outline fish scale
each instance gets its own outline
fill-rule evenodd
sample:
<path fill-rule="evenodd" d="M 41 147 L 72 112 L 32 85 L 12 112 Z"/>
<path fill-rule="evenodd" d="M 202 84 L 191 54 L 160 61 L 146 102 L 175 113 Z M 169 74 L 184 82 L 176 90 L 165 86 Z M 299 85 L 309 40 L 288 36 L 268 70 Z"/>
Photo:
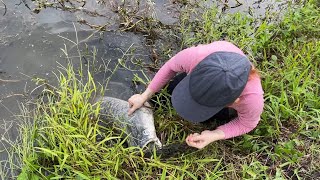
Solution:
<path fill-rule="evenodd" d="M 159 149 L 162 145 L 159 139 L 156 134 L 156 130 L 155 130 L 153 113 L 151 109 L 144 107 L 137 109 L 132 115 L 128 115 L 129 106 L 129 102 L 119 99 L 105 96 L 97 100 L 101 101 L 100 110 L 100 115 L 101 113 L 100 119 L 108 123 L 117 123 L 121 126 L 119 127 L 124 129 L 128 136 L 127 142 L 129 146 L 134 146 L 142 148 L 149 147 L 155 147 Z"/>

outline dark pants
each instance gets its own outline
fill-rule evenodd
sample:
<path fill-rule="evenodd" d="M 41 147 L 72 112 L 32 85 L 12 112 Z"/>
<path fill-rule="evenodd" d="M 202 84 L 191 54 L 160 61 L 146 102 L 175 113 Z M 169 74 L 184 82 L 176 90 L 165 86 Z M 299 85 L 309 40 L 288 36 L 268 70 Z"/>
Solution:
<path fill-rule="evenodd" d="M 219 123 L 218 124 L 222 123 L 223 125 L 226 121 L 227 122 L 236 117 L 237 117 L 237 113 L 234 109 L 226 107 L 227 108 L 224 108 L 213 116 L 203 123 L 211 121 L 217 121 L 218 119 Z M 169 82 L 167 89 L 167 93 L 171 95 L 174 89 L 177 85 L 187 74 L 185 73 L 181 73 L 174 77 L 173 80 Z M 171 102 L 171 98 L 169 98 L 170 100 Z M 154 107 L 157 108 L 157 106 Z"/>

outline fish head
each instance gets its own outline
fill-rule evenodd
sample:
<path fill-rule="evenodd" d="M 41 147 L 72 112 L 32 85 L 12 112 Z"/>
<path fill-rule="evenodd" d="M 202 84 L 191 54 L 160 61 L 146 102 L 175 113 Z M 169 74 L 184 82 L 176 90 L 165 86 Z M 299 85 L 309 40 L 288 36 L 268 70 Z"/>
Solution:
<path fill-rule="evenodd" d="M 155 130 L 153 113 L 151 109 L 144 107 L 143 107 L 137 110 L 136 110 L 136 111 L 131 119 L 130 125 L 126 128 L 128 128 L 127 131 L 128 133 L 129 131 L 132 138 L 132 144 L 133 144 L 142 148 L 150 148 L 154 147 L 156 148 L 160 148 L 163 146 L 162 145 L 156 134 L 156 130 Z"/>

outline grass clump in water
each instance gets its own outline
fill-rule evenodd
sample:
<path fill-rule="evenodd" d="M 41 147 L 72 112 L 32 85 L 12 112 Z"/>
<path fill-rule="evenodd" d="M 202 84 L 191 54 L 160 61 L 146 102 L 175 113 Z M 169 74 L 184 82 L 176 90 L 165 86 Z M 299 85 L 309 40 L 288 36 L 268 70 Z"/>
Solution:
<path fill-rule="evenodd" d="M 59 179 L 65 178 L 72 179 L 96 179 L 101 176 L 110 177 L 115 177 L 122 173 L 122 168 L 118 167 L 124 165 L 130 167 L 130 159 L 124 159 L 123 156 L 131 149 L 120 146 L 123 142 L 120 134 L 115 134 L 112 127 L 103 129 L 98 125 L 99 117 L 99 102 L 92 103 L 95 96 L 100 94 L 101 88 L 97 88 L 89 72 L 86 79 L 82 78 L 75 73 L 72 66 L 70 65 L 66 68 L 62 68 L 62 72 L 57 75 L 59 84 L 55 89 L 48 88 L 44 89 L 42 98 L 39 99 L 33 112 L 32 118 L 22 126 L 22 143 L 20 147 L 21 154 L 24 165 L 18 179 L 29 179 L 33 178 L 48 179 L 52 178 Z M 105 137 L 99 141 L 97 140 L 100 136 Z"/>

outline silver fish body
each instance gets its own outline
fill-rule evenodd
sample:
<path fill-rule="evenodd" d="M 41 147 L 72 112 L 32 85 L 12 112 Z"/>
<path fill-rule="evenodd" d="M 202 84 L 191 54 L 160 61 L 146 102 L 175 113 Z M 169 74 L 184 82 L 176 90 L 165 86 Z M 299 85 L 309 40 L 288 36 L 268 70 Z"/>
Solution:
<path fill-rule="evenodd" d="M 129 146 L 134 146 L 142 148 L 149 147 L 155 147 L 159 149 L 162 145 L 156 134 L 156 130 L 155 130 L 153 113 L 151 109 L 144 107 L 142 107 L 134 112 L 131 116 L 128 115 L 129 106 L 129 102 L 119 99 L 105 96 L 98 100 L 101 101 L 100 120 L 117 122 L 121 127 L 119 128 L 124 128 L 126 133 L 128 136 L 127 141 Z"/>

